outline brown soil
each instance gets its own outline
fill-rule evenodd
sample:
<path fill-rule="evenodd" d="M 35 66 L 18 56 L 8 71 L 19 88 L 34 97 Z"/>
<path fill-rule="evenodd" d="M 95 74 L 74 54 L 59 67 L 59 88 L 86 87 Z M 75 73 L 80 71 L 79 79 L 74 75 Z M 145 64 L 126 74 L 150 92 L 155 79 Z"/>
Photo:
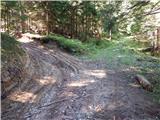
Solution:
<path fill-rule="evenodd" d="M 152 101 L 143 89 L 141 89 L 134 84 L 133 86 L 134 80 L 129 80 L 124 72 L 117 70 L 111 70 L 107 69 L 102 61 L 83 61 L 76 58 L 63 52 L 56 48 L 54 49 L 50 49 L 43 46 L 37 42 L 29 40 L 31 39 L 24 37 L 22 39 L 27 40 L 27 43 L 22 43 L 22 46 L 28 55 L 27 60 L 25 67 L 27 74 L 23 81 L 20 85 L 18 89 L 8 95 L 6 99 L 2 100 L 2 119 L 5 120 L 156 120 L 160 119 L 160 106 L 152 102 Z"/>

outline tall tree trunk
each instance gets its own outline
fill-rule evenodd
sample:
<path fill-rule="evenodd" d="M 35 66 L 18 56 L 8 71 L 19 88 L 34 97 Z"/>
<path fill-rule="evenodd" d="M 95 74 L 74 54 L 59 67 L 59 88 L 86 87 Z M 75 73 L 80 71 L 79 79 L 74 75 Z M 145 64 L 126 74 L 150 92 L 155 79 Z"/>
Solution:
<path fill-rule="evenodd" d="M 49 33 L 49 20 L 48 9 L 46 12 L 46 16 L 47 28 L 47 34 L 46 32 L 47 36 Z"/>
<path fill-rule="evenodd" d="M 9 33 L 9 11 L 7 14 L 7 33 Z"/>
<path fill-rule="evenodd" d="M 112 29 L 110 29 L 109 32 L 109 38 L 111 41 L 112 37 Z"/>
<path fill-rule="evenodd" d="M 48 36 L 49 32 L 49 17 L 48 4 L 48 0 L 46 3 L 46 16 L 47 28 L 47 33 L 46 33 Z"/>
<path fill-rule="evenodd" d="M 76 31 L 75 35 L 77 38 L 77 23 L 78 25 L 77 20 L 77 9 L 76 11 L 76 17 L 75 15 L 76 19 L 75 25 L 76 29 L 75 27 Z"/>
<path fill-rule="evenodd" d="M 5 11 L 6 13 L 4 18 L 6 19 L 4 19 L 5 25 L 5 32 L 7 32 L 7 7 L 5 5 Z"/>
<path fill-rule="evenodd" d="M 160 28 L 157 28 L 157 48 L 160 49 Z"/>
<path fill-rule="evenodd" d="M 71 39 L 73 36 L 73 21 L 72 16 L 73 18 L 72 13 L 71 11 L 70 25 L 70 35 Z"/>
<path fill-rule="evenodd" d="M 83 41 L 85 38 L 84 34 L 85 36 L 85 17 L 84 15 L 83 20 L 82 30 L 83 32 L 81 33 L 83 33 L 82 35 L 83 39 L 82 37 Z"/>
<path fill-rule="evenodd" d="M 75 23 L 74 16 L 75 18 L 74 14 L 74 10 L 73 9 L 72 21 L 72 38 L 76 37 L 75 36 Z"/>
<path fill-rule="evenodd" d="M 28 23 L 27 28 L 27 32 L 29 32 L 30 24 L 30 16 L 28 16 L 28 20 L 27 21 Z"/>
<path fill-rule="evenodd" d="M 87 39 L 87 34 L 88 30 L 87 32 L 88 28 L 88 17 L 86 15 L 86 19 L 85 32 L 85 42 Z"/>
<path fill-rule="evenodd" d="M 23 18 L 21 18 L 21 27 L 22 33 L 25 33 L 25 22 Z M 22 3 L 23 2 L 19 1 L 20 9 L 21 7 L 20 12 L 20 16 L 23 17 L 24 17 L 24 11 L 22 10 L 23 6 L 22 8 Z"/>
<path fill-rule="evenodd" d="M 152 33 L 153 37 L 153 47 L 151 53 L 152 56 L 156 55 L 155 54 L 156 43 L 155 40 L 156 39 L 155 35 L 155 31 Z"/>

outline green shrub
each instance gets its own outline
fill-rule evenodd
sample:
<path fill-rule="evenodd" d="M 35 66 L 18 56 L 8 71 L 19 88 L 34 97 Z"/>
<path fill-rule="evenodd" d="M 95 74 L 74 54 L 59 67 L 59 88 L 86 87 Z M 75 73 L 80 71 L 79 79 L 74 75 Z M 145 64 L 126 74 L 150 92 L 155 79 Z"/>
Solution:
<path fill-rule="evenodd" d="M 52 33 L 52 34 L 49 35 L 41 39 L 42 41 L 42 43 L 49 43 L 47 42 L 52 41 L 56 42 L 57 45 L 62 49 L 73 54 L 87 54 L 87 53 L 96 51 L 96 49 L 106 48 L 107 47 L 111 45 L 113 43 L 107 40 L 101 39 L 91 38 L 85 41 L 86 42 L 81 42 L 80 40 L 76 39 L 70 39 L 63 37 L 63 36 Z"/>
<path fill-rule="evenodd" d="M 86 44 L 94 46 L 96 48 L 106 48 L 111 45 L 111 42 L 107 40 L 103 39 L 99 39 L 91 38 L 86 42 Z"/>
<path fill-rule="evenodd" d="M 41 38 L 41 43 L 48 43 L 50 39 L 49 37 L 45 37 Z"/>
<path fill-rule="evenodd" d="M 68 52 L 72 53 L 73 54 L 84 54 L 86 51 L 87 50 L 85 45 L 80 41 L 77 39 L 69 39 L 59 35 L 51 34 L 41 39 L 43 43 L 46 43 L 50 41 L 48 40 L 56 42 L 58 46 L 62 49 L 67 51 Z"/>

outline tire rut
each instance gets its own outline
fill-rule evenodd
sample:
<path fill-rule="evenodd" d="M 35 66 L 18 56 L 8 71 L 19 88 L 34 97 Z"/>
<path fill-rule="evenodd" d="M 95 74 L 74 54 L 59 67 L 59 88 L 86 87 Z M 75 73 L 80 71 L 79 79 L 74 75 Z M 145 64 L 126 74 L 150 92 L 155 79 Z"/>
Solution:
<path fill-rule="evenodd" d="M 5 120 L 156 120 L 158 115 L 152 115 L 146 112 L 145 108 L 151 108 L 153 107 L 150 101 L 145 96 L 143 92 L 135 88 L 131 88 L 128 84 L 127 79 L 117 74 L 117 71 L 111 70 L 107 70 L 104 65 L 105 64 L 100 62 L 86 61 L 82 61 L 71 56 L 56 49 L 49 49 L 34 41 L 22 44 L 22 48 L 26 51 L 27 57 L 25 68 L 26 70 L 26 76 L 24 76 L 24 80 L 21 84 L 20 89 L 16 90 L 5 99 L 2 103 L 2 119 Z M 140 107 L 136 106 L 137 102 Z M 143 109 L 144 114 L 141 113 Z M 138 98 L 135 101 L 134 98 Z"/>

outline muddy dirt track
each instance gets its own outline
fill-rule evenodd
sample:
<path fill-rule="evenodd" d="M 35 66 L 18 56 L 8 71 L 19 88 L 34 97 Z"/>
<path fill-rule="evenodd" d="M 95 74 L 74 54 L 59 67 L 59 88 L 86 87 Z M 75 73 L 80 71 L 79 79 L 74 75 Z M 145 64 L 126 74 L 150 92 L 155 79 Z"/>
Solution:
<path fill-rule="evenodd" d="M 57 49 L 49 49 L 34 41 L 32 41 L 28 38 L 23 38 L 29 41 L 21 44 L 28 56 L 25 67 L 27 74 L 22 83 L 20 83 L 20 88 L 11 93 L 6 99 L 2 100 L 2 120 L 159 120 L 160 114 L 160 109 L 158 105 L 153 104 L 147 95 L 145 91 L 139 88 L 128 85 L 134 82 L 133 80 L 128 80 L 123 72 L 116 70 L 110 70 L 106 68 L 103 62 L 99 61 L 85 61 L 80 60 Z"/>

